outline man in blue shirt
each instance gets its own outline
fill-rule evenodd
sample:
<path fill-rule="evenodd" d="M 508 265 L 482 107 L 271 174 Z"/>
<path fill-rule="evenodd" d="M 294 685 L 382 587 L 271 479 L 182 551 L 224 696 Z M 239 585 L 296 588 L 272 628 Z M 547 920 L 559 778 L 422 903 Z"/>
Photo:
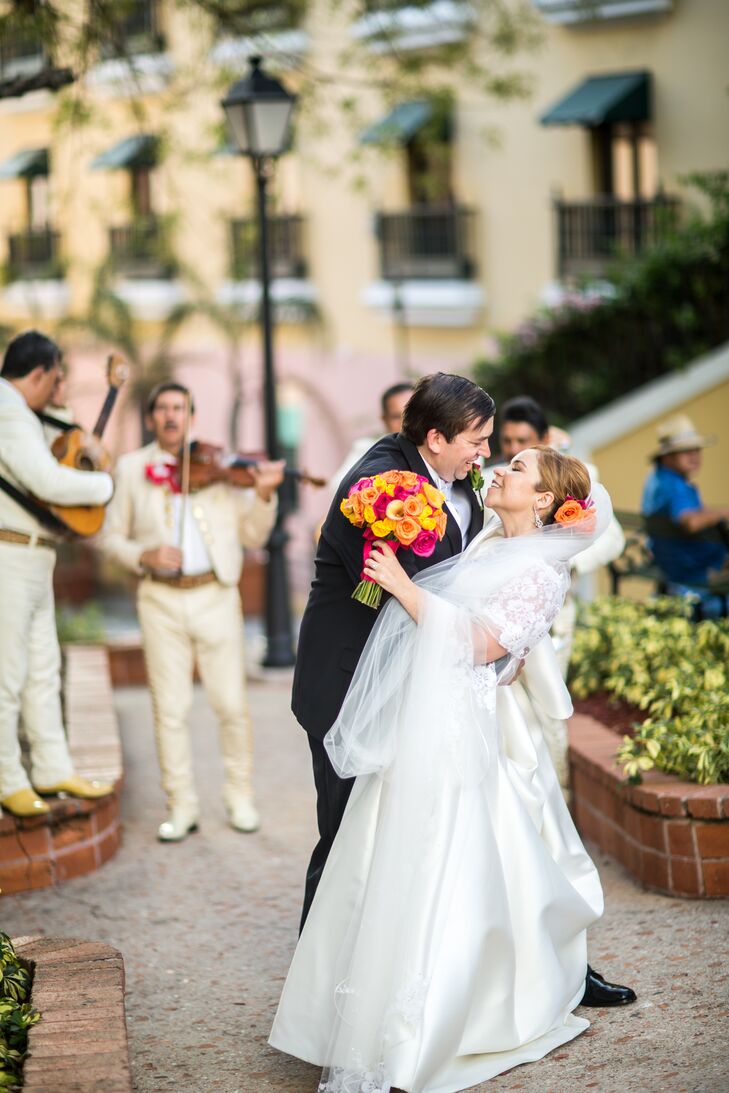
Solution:
<path fill-rule="evenodd" d="M 687 415 L 677 415 L 658 427 L 659 447 L 652 455 L 655 465 L 644 486 L 641 510 L 644 516 L 662 515 L 690 534 L 714 527 L 729 518 L 729 507 L 708 507 L 703 504 L 698 488 L 689 480 L 700 470 L 703 448 L 714 442 L 698 434 Z M 703 616 L 715 616 L 723 613 L 722 597 L 712 595 L 709 589 L 710 573 L 720 570 L 727 560 L 727 548 L 720 543 L 688 538 L 665 538 L 657 536 L 648 541 L 656 561 L 668 579 L 669 594 L 700 596 Z"/>

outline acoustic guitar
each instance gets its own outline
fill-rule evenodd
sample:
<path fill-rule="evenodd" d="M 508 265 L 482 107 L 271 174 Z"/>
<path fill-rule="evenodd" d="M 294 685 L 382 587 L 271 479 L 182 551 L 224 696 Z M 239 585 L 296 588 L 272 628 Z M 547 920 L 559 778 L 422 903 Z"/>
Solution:
<path fill-rule="evenodd" d="M 108 470 L 110 466 L 109 456 L 98 443 L 108 422 L 120 388 L 129 376 L 129 366 L 120 356 L 113 354 L 108 357 L 107 376 L 109 388 L 95 426 L 90 434 L 78 426 L 73 426 L 65 431 L 52 442 L 51 451 L 60 464 L 74 469 L 86 471 Z M 97 533 L 104 523 L 104 505 L 70 506 L 55 505 L 38 502 L 65 528 L 60 533 L 72 536 L 88 537 Z"/>

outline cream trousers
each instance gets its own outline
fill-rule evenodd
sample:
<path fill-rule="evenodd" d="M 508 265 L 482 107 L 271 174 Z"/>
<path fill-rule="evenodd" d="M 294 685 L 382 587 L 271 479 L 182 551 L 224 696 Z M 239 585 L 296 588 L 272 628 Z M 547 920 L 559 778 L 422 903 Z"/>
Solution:
<path fill-rule="evenodd" d="M 52 549 L 12 544 L 0 541 L 0 799 L 31 785 L 22 764 L 18 735 L 20 716 L 30 747 L 32 784 L 42 787 L 49 787 L 69 777 L 73 773 L 62 717 L 60 698 L 60 672 L 61 658 L 56 629 L 52 580 L 56 554 Z"/>
<path fill-rule="evenodd" d="M 176 589 L 148 579 L 139 585 L 137 605 L 153 707 L 157 747 L 163 788 L 170 808 L 179 805 L 196 809 L 198 801 L 195 787 L 190 736 L 187 720 L 193 696 L 193 668 L 196 661 L 208 699 L 219 720 L 220 741 L 224 764 L 224 802 L 230 807 L 236 800 L 252 797 L 252 730 L 245 688 L 243 620 L 237 586 L 227 587 L 216 582 L 191 589 Z"/>

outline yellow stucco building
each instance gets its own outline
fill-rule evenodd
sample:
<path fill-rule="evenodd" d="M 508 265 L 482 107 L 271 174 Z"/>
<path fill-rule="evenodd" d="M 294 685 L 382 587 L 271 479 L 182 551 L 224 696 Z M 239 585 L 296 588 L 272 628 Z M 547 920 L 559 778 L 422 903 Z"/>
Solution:
<path fill-rule="evenodd" d="M 566 280 L 600 271 L 615 248 L 635 252 L 659 229 L 662 209 L 686 199 L 683 175 L 729 167 L 729 107 L 725 63 L 729 7 L 723 0 L 532 0 L 542 44 L 517 59 L 533 82 L 530 96 L 503 104 L 462 79 L 449 110 L 439 117 L 423 99 L 384 100 L 365 80 L 383 26 L 400 54 L 471 34 L 474 8 L 454 0 L 415 3 L 305 4 L 300 19 L 285 2 L 271 6 L 271 21 L 254 40 L 223 33 L 193 5 L 137 0 L 125 7 L 115 40 L 101 44 L 88 67 L 60 92 L 40 88 L 0 100 L 0 259 L 6 275 L 0 294 L 0 323 L 14 331 L 32 324 L 60 332 L 71 366 L 71 398 L 81 418 L 89 423 L 103 394 L 102 350 L 122 332 L 130 338 L 140 363 L 155 359 L 169 315 L 190 310 L 169 343 L 175 371 L 196 393 L 199 435 L 218 442 L 234 432 L 246 448 L 261 444 L 261 384 L 253 188 L 248 162 L 220 152 L 221 96 L 256 52 L 294 89 L 318 72 L 320 106 L 301 114 L 294 150 L 280 160 L 272 187 L 273 294 L 277 312 L 276 361 L 285 445 L 298 450 L 300 462 L 325 475 L 337 467 L 353 436 L 376 429 L 378 395 L 389 383 L 437 369 L 466 372 L 494 340 L 537 307 L 558 301 Z M 623 468 L 645 460 L 655 422 L 645 419 L 632 433 L 590 448 L 621 508 L 637 504 L 636 485 Z M 26 33 L 0 47 L 0 86 L 75 62 L 61 44 L 50 59 Z M 726 379 L 683 403 L 701 431 L 719 433 L 729 410 Z M 117 452 L 138 442 L 139 412 L 128 398 L 110 433 Z M 113 297 L 97 298 L 96 333 L 62 324 L 88 315 L 102 266 Z M 356 125 L 328 105 L 350 82 L 357 89 Z M 312 495 L 303 498 L 298 535 L 305 546 L 322 504 Z M 84 125 L 67 123 L 74 89 L 83 91 Z M 713 470 L 703 485 L 708 500 L 727 499 Z M 352 71 L 336 70 L 341 50 L 358 45 Z M 85 0 L 67 0 L 70 28 Z"/>

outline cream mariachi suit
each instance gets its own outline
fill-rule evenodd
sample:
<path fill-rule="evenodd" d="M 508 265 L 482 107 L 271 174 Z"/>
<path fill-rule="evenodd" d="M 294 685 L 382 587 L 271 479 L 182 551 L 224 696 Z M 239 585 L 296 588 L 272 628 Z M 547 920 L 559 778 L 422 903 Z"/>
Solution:
<path fill-rule="evenodd" d="M 181 806 L 195 813 L 197 806 L 189 733 L 186 721 L 192 698 L 193 665 L 196 660 L 202 680 L 219 722 L 225 774 L 224 801 L 229 810 L 240 800 L 252 800 L 252 732 L 245 690 L 243 625 L 238 585 L 242 567 L 242 547 L 260 548 L 265 544 L 275 521 L 277 500 L 264 501 L 252 491 L 216 484 L 192 494 L 187 501 L 186 535 L 183 544 L 183 574 L 212 570 L 217 580 L 192 588 L 176 588 L 150 578 L 139 563 L 143 551 L 165 545 L 179 546 L 176 530 L 176 498 L 167 484 L 155 484 L 146 478 L 146 466 L 173 462 L 173 458 L 154 443 L 122 457 L 117 464 L 115 496 L 109 508 L 101 545 L 110 556 L 143 579 L 139 585 L 137 603 L 154 712 L 156 738 L 163 785 L 170 809 Z"/>
<path fill-rule="evenodd" d="M 60 655 L 54 615 L 53 574 L 56 553 L 51 546 L 39 545 L 36 538 L 49 539 L 51 532 L 0 489 L 0 529 L 30 536 L 30 544 L 0 541 L 0 798 L 5 798 L 31 785 L 22 765 L 18 740 L 18 725 L 21 714 L 30 747 L 32 784 L 41 787 L 55 786 L 73 775 L 63 723 L 60 701 Z M 18 488 L 45 501 L 61 505 L 105 504 L 114 489 L 109 474 L 74 470 L 60 465 L 49 451 L 42 425 L 17 388 L 0 377 L 0 475 Z"/>

